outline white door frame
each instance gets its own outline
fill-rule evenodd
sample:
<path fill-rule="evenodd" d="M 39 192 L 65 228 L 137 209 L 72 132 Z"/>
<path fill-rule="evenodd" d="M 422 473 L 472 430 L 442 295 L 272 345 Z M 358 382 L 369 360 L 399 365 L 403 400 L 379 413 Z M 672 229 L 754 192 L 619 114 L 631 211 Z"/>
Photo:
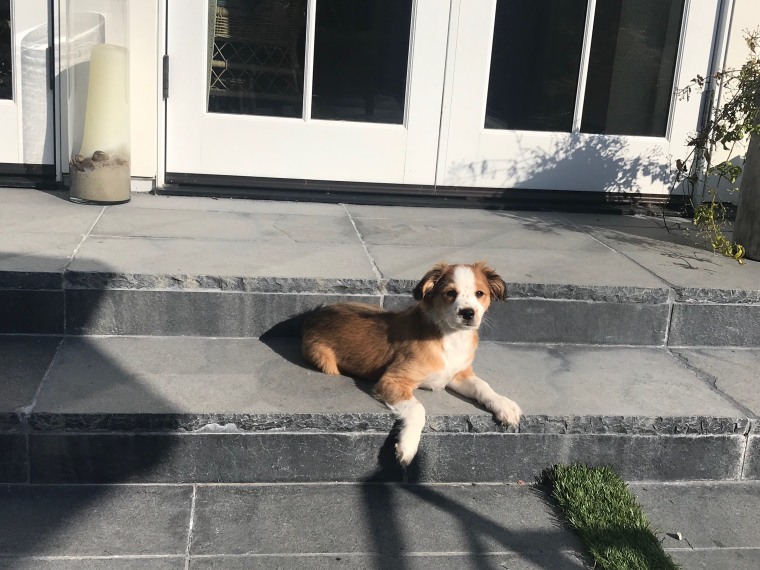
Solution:
<path fill-rule="evenodd" d="M 436 0 L 413 0 L 412 23 L 404 125 L 318 120 L 309 118 L 312 51 L 309 38 L 313 37 L 315 0 L 308 0 L 307 39 L 303 119 L 210 113 L 206 111 L 207 6 L 205 0 L 166 0 L 168 25 L 167 50 L 169 57 L 169 94 L 166 113 L 166 168 L 167 172 L 276 178 L 410 184 L 431 184 L 437 158 L 441 95 L 444 74 L 449 4 Z"/>
<path fill-rule="evenodd" d="M 412 107 L 413 101 L 408 92 L 406 107 L 426 111 L 418 123 L 439 134 L 435 145 L 424 145 L 425 135 L 421 134 L 417 145 L 402 141 L 398 133 L 400 125 L 376 125 L 387 143 L 402 146 L 405 153 L 395 153 L 393 161 L 405 161 L 403 176 L 380 180 L 391 183 L 457 187 L 558 189 L 580 191 L 621 191 L 664 194 L 670 191 L 668 184 L 641 171 L 616 186 L 592 167 L 575 168 L 571 161 L 548 177 L 527 182 L 524 174 L 531 169 L 531 153 L 549 156 L 573 152 L 578 146 L 606 144 L 625 149 L 621 160 L 641 158 L 664 159 L 657 165 L 661 170 L 684 150 L 687 135 L 697 127 L 700 99 L 672 102 L 666 137 L 591 135 L 577 132 L 581 117 L 576 113 L 574 133 L 543 133 L 528 131 L 503 131 L 483 128 L 496 0 L 415 0 L 415 10 L 425 10 L 446 30 L 444 67 L 436 70 L 427 86 L 443 84 L 440 106 Z M 186 137 L 171 136 L 172 109 L 158 95 L 159 123 L 167 126 L 159 132 L 159 169 L 157 185 L 164 186 L 167 172 L 174 173 L 316 179 L 308 174 L 308 165 L 299 165 L 295 159 L 277 165 L 277 175 L 243 169 L 254 161 L 256 146 L 238 134 L 236 146 L 252 149 L 243 161 L 233 161 L 239 168 L 223 171 L 208 167 L 208 145 L 188 145 Z M 674 90 L 696 75 L 708 76 L 713 47 L 713 34 L 722 0 L 686 0 L 674 80 Z M 170 4 L 180 2 L 190 12 L 186 0 L 159 0 L 159 45 L 166 45 L 166 53 L 170 55 L 170 102 L 180 89 L 192 94 L 175 115 L 205 121 L 205 86 L 197 76 L 193 82 L 178 86 L 183 68 L 206 59 L 205 41 L 195 42 L 194 57 L 179 56 L 171 39 Z M 216 115 L 225 129 L 241 119 L 263 127 L 279 150 L 287 147 L 287 141 L 301 136 L 294 123 L 330 123 L 326 121 Z M 487 33 L 474 38 L 463 34 L 462 6 L 478 3 L 488 8 Z M 344 169 L 330 181 L 374 181 L 381 170 L 359 156 L 354 169 Z M 500 176 L 499 169 L 483 169 L 483 164 L 498 164 L 499 157 L 492 159 L 487 154 L 490 148 L 497 148 L 508 165 L 512 160 L 512 176 Z M 590 42 L 585 41 L 576 108 L 582 108 L 583 89 Z M 332 133 L 336 136 L 353 129 L 359 130 L 362 124 L 343 123 Z M 429 162 L 431 153 L 435 154 L 433 175 L 414 165 Z M 325 125 L 319 136 L 312 139 L 312 143 L 326 140 L 332 126 Z M 417 162 L 411 151 L 416 147 L 428 157 Z M 460 101 L 469 98 L 472 109 L 463 114 Z M 467 60 L 476 48 L 489 56 Z M 413 127 L 414 113 L 407 113 L 404 126 Z M 459 44 L 466 46 L 474 41 L 469 55 L 462 53 Z M 441 49 L 439 37 L 435 44 L 428 42 L 429 49 Z M 482 96 L 474 103 L 473 87 Z M 518 163 L 511 157 L 519 157 L 524 163 Z M 453 169 L 463 165 L 458 175 Z M 375 178 L 365 176 L 371 170 Z M 594 1 L 589 6 L 592 15 Z"/>

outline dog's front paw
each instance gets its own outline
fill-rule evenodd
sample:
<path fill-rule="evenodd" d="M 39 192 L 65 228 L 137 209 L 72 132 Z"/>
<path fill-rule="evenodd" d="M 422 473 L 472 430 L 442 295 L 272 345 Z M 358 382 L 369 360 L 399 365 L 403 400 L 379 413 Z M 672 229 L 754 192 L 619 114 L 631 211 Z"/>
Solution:
<path fill-rule="evenodd" d="M 410 441 L 410 438 L 402 438 L 395 444 L 396 457 L 401 466 L 404 467 L 408 466 L 414 458 L 418 450 L 419 440 L 415 441 Z"/>
<path fill-rule="evenodd" d="M 522 415 L 522 411 L 517 403 L 503 396 L 499 396 L 492 409 L 493 414 L 500 423 L 516 427 L 518 426 Z"/>

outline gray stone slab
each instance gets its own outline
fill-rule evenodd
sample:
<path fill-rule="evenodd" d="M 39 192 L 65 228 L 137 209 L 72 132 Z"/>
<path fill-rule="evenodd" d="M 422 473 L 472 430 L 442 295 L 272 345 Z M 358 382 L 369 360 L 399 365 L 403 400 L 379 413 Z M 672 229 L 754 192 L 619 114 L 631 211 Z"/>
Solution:
<path fill-rule="evenodd" d="M 689 366 L 693 366 L 704 374 L 706 379 L 714 383 L 716 388 L 740 403 L 751 411 L 754 418 L 760 417 L 760 390 L 758 390 L 758 378 L 760 378 L 760 350 L 754 349 L 702 349 L 690 350 L 680 349 L 674 351 L 681 357 L 685 359 Z"/>
<path fill-rule="evenodd" d="M 471 263 L 477 260 L 486 260 L 508 283 L 523 284 L 623 287 L 665 290 L 665 283 L 625 257 L 599 245 L 599 250 L 573 250 L 569 255 L 567 249 L 556 248 L 537 243 L 519 249 L 508 243 L 503 246 L 486 248 L 477 245 L 469 247 L 447 247 L 434 245 L 422 248 L 413 246 L 369 245 L 368 249 L 384 278 L 406 280 L 417 282 L 432 265 L 442 261 L 453 263 Z"/>
<path fill-rule="evenodd" d="M 719 548 L 712 550 L 694 550 L 687 548 L 676 550 L 669 549 L 669 553 L 680 565 L 683 570 L 710 570 L 719 569 L 742 570 L 757 570 L 760 566 L 760 548 L 752 550 Z"/>
<path fill-rule="evenodd" d="M 138 274 L 109 271 L 87 272 L 77 272 L 67 271 L 63 278 L 63 287 L 69 289 L 136 289 L 193 290 L 213 290 L 229 292 L 300 293 L 377 294 L 380 290 L 380 283 L 375 279 L 358 279 L 332 278 L 245 276 L 168 274 Z M 61 279 L 59 275 L 59 288 Z"/>
<path fill-rule="evenodd" d="M 610 465 L 626 479 L 662 481 L 685 480 L 735 480 L 740 477 L 746 439 L 743 435 L 666 436 L 525 434 L 503 433 L 423 433 L 419 454 L 404 474 L 394 457 L 395 436 L 382 433 L 217 433 L 209 432 L 190 434 L 132 434 L 32 433 L 29 437 L 31 483 L 212 483 L 409 481 L 414 482 L 508 482 L 531 480 L 547 467 L 560 462 L 580 462 L 592 465 Z"/>
<path fill-rule="evenodd" d="M 434 223 L 438 224 L 455 223 L 464 221 L 497 223 L 502 222 L 519 224 L 536 232 L 545 233 L 552 231 L 555 227 L 566 227 L 571 224 L 563 215 L 550 212 L 513 211 L 496 208 L 456 208 L 448 207 L 388 206 L 346 204 L 345 207 L 354 219 L 398 220 Z"/>
<path fill-rule="evenodd" d="M 749 480 L 760 480 L 760 435 L 749 435 L 747 443 L 746 454 L 743 472 L 743 478 Z M 756 424 L 754 428 L 755 433 L 759 433 Z"/>
<path fill-rule="evenodd" d="M 488 324 L 480 329 L 484 339 L 512 342 L 569 343 L 587 344 L 660 346 L 664 344 L 668 308 L 667 304 L 636 304 L 605 302 L 561 301 L 534 299 L 514 299 L 505 303 L 493 305 L 487 316 Z"/>
<path fill-rule="evenodd" d="M 127 204 L 120 205 L 112 209 L 127 210 L 157 209 L 164 210 L 190 210 L 207 212 L 251 213 L 266 214 L 329 215 L 346 214 L 342 205 L 321 203 L 265 200 L 235 199 L 229 198 L 155 195 L 143 193 L 132 193 L 132 200 Z M 141 212 L 135 212 L 133 216 L 140 216 Z"/>
<path fill-rule="evenodd" d="M 697 231 L 691 220 L 683 218 L 675 218 L 669 217 L 664 219 L 660 216 L 590 214 L 584 213 L 569 213 L 562 216 L 578 228 L 598 237 L 603 240 L 607 238 L 612 243 L 619 241 L 630 246 L 636 245 L 643 237 L 645 245 L 650 240 L 656 241 L 665 246 L 669 244 L 677 244 L 700 249 L 711 248 L 707 242 Z"/>
<path fill-rule="evenodd" d="M 256 243 L 206 239 L 202 240 L 167 238 L 163 239 L 90 237 L 82 246 L 70 267 L 73 272 L 102 271 L 125 273 L 174 275 L 214 275 L 229 276 L 375 279 L 375 273 L 361 244 L 272 242 Z"/>
<path fill-rule="evenodd" d="M 257 337 L 271 331 L 281 335 L 297 335 L 298 323 L 288 321 L 321 304 L 349 300 L 379 303 L 380 296 L 357 295 L 359 296 L 282 294 L 198 291 L 92 290 L 67 290 L 66 330 L 68 334 L 149 335 L 155 336 L 170 335 L 220 337 Z"/>
<path fill-rule="evenodd" d="M 685 484 L 632 484 L 631 488 L 634 492 L 652 524 L 664 533 L 681 533 L 693 548 L 716 548 L 749 547 L 760 548 L 760 483 L 754 482 L 715 483 L 703 482 L 690 482 Z M 667 548 L 689 547 L 673 537 L 666 536 L 663 546 Z"/>
<path fill-rule="evenodd" d="M 445 222 L 433 220 L 379 219 L 356 218 L 355 222 L 363 240 L 368 244 L 379 245 L 473 248 L 491 249 L 505 247 L 512 249 L 535 248 L 537 242 L 547 249 L 602 252 L 608 249 L 587 234 L 569 226 L 551 222 L 539 224 L 510 216 L 505 216 L 499 219 L 474 221 L 453 219 Z M 448 215 L 455 217 L 458 211 L 454 211 Z"/>
<path fill-rule="evenodd" d="M 738 301 L 749 299 L 755 303 L 760 297 L 760 262 L 746 261 L 744 265 L 740 265 L 734 260 L 712 252 L 701 249 L 639 236 L 633 236 L 606 229 L 599 229 L 592 232 L 593 235 L 617 251 L 623 252 L 626 256 L 676 287 L 680 299 L 685 300 L 718 301 L 722 299 L 728 302 L 727 293 L 733 291 Z"/>
<path fill-rule="evenodd" d="M 473 553 L 482 556 L 490 554 L 510 554 L 518 568 L 532 567 L 548 559 L 556 563 L 570 563 L 569 568 L 583 568 L 572 554 L 582 550 L 581 544 L 571 532 L 559 527 L 552 511 L 531 487 L 514 485 L 458 486 L 322 485 L 318 486 L 200 487 L 197 492 L 191 556 L 199 554 L 313 554 L 317 553 L 378 554 L 383 568 L 407 568 L 408 555 L 419 554 Z"/>
<path fill-rule="evenodd" d="M 101 236 L 207 239 L 218 241 L 251 241 L 259 243 L 299 244 L 310 243 L 325 243 L 358 244 L 360 240 L 347 214 L 341 208 L 330 215 L 302 214 L 291 213 L 285 214 L 246 212 L 225 212 L 185 209 L 180 210 L 143 208 L 139 209 L 117 209 L 106 210 L 93 229 L 92 236 Z"/>
<path fill-rule="evenodd" d="M 58 335 L 63 333 L 64 317 L 64 296 L 62 291 L 40 290 L 24 290 L 0 289 L 0 333 L 21 334 L 47 334 Z"/>
<path fill-rule="evenodd" d="M 3 241 L 13 234 L 27 234 L 31 233 L 54 234 L 66 234 L 83 236 L 87 233 L 103 210 L 103 206 L 91 206 L 73 203 L 50 194 L 41 193 L 34 198 L 28 193 L 25 198 L 18 201 L 10 201 L 3 195 L 2 200 L 3 205 L 0 211 L 0 234 L 3 234 Z"/>
<path fill-rule="evenodd" d="M 347 434 L 329 433 L 209 433 L 195 434 L 35 434 L 30 436 L 31 482 L 36 483 L 234 483 L 359 481 L 377 478 L 381 480 L 402 480 L 401 469 L 395 465 L 380 470 L 377 456 L 388 436 L 380 433 Z"/>
<path fill-rule="evenodd" d="M 0 289 L 56 290 L 61 289 L 63 284 L 63 270 L 41 271 L 30 271 L 23 269 L 17 271 L 8 271 L 0 270 Z"/>
<path fill-rule="evenodd" d="M 676 303 L 673 307 L 668 343 L 671 346 L 715 346 L 760 347 L 760 305 L 695 304 L 683 303 Z"/>
<path fill-rule="evenodd" d="M 55 337 L 11 336 L 0 336 L 0 392 L 3 396 L 0 402 L 0 413 L 17 411 L 23 407 L 31 405 L 40 383 L 52 360 L 57 348 L 60 343 L 60 339 Z"/>
<path fill-rule="evenodd" d="M 62 487 L 52 486 L 0 486 L 0 499 L 4 507 L 0 511 L 0 551 L 6 556 L 96 556 L 166 554 L 180 555 L 185 553 L 190 517 L 192 488 L 176 486 L 105 487 L 89 486 Z"/>
<path fill-rule="evenodd" d="M 298 339 L 224 339 L 161 337 L 148 338 L 114 337 L 110 338 L 66 338 L 39 394 L 33 415 L 62 414 L 74 416 L 73 423 L 84 429 L 84 417 L 117 414 L 184 414 L 211 421 L 216 414 L 231 421 L 239 416 L 322 416 L 322 423 L 311 417 L 315 428 L 357 431 L 389 428 L 392 421 L 370 415 L 389 416 L 388 408 L 370 396 L 372 383 L 323 375 L 307 364 L 301 355 Z M 630 417 L 629 432 L 637 432 L 638 418 L 685 417 L 741 418 L 743 414 L 662 349 L 628 348 L 518 346 L 482 341 L 475 362 L 475 371 L 497 391 L 519 402 L 526 414 L 537 417 L 525 426 L 537 430 L 541 416 L 611 418 L 607 426 L 620 432 L 627 422 L 618 416 Z M 476 404 L 443 391 L 417 391 L 430 419 L 432 430 L 451 431 L 496 429 L 489 412 Z M 246 417 L 240 417 L 242 429 L 271 429 L 272 425 L 246 425 Z M 434 416 L 453 416 L 445 424 Z M 292 418 L 289 427 L 296 428 L 298 420 Z"/>
<path fill-rule="evenodd" d="M 385 406 L 366 393 L 372 388 L 368 382 L 360 385 L 346 377 L 329 377 L 315 370 L 302 359 L 298 340 L 274 340 L 267 344 L 256 339 L 225 339 L 162 337 L 153 338 L 114 337 L 110 338 L 66 338 L 35 405 L 35 413 L 100 414 L 203 414 L 207 413 L 240 414 L 325 414 L 390 413 Z"/>
<path fill-rule="evenodd" d="M 613 344 L 656 346 L 664 345 L 669 306 L 664 303 L 595 302 L 561 299 L 536 299 L 519 297 L 507 299 L 506 303 L 493 303 L 486 316 L 486 321 L 479 331 L 482 339 L 509 342 L 544 343 Z M 389 310 L 399 310 L 414 304 L 411 296 L 389 295 L 384 297 L 384 307 Z"/>
<path fill-rule="evenodd" d="M 510 434 L 429 434 L 422 439 L 417 476 L 422 481 L 440 482 L 472 481 L 481 482 L 531 480 L 547 467 L 559 463 L 581 463 L 594 466 L 612 466 L 625 480 L 644 480 L 665 481 L 702 479 L 709 480 L 739 479 L 745 440 L 743 436 L 669 436 Z"/>
<path fill-rule="evenodd" d="M 433 554 L 398 556 L 392 554 L 384 555 L 370 555 L 346 553 L 321 555 L 296 555 L 292 556 L 269 555 L 211 556 L 191 558 L 190 569 L 195 570 L 267 570 L 274 568 L 285 570 L 322 570 L 338 568 L 358 570 L 502 570 L 506 568 L 513 570 L 545 570 L 549 568 L 575 569 L 590 568 L 575 552 L 559 552 L 551 551 L 531 553 L 530 560 L 518 553 L 483 554 L 475 553 L 437 555 Z"/>
<path fill-rule="evenodd" d="M 0 272 L 25 272 L 62 273 L 72 257 L 76 248 L 81 242 L 86 229 L 81 233 L 66 233 L 50 231 L 27 232 L 15 232 L 3 229 L 0 233 Z M 23 215 L 27 217 L 33 212 L 27 211 Z M 4 220 L 0 216 L 0 223 Z"/>
<path fill-rule="evenodd" d="M 478 375 L 491 383 L 494 388 L 520 403 L 525 413 L 555 416 L 646 416 L 651 417 L 686 416 L 743 417 L 741 412 L 712 390 L 700 379 L 670 356 L 664 349 L 616 347 L 515 346 L 483 341 L 478 350 L 475 368 Z M 465 409 L 458 406 L 455 411 L 466 414 Z"/>
<path fill-rule="evenodd" d="M 127 558 L 110 557 L 100 558 L 87 558 L 83 557 L 69 558 L 38 558 L 28 557 L 0 559 L 0 569 L 27 570 L 185 570 L 185 556 L 147 557 L 134 556 Z"/>
<path fill-rule="evenodd" d="M 27 446 L 27 437 L 19 433 L 0 433 L 0 483 L 27 483 L 28 475 Z"/>

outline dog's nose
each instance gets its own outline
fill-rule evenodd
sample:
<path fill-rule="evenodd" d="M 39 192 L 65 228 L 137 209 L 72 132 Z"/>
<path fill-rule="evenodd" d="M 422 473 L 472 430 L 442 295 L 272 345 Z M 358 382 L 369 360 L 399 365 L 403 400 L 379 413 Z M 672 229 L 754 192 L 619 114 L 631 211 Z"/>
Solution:
<path fill-rule="evenodd" d="M 469 308 L 464 308 L 459 310 L 459 314 L 461 315 L 463 319 L 468 321 L 473 319 L 475 315 L 475 311 L 473 309 Z"/>

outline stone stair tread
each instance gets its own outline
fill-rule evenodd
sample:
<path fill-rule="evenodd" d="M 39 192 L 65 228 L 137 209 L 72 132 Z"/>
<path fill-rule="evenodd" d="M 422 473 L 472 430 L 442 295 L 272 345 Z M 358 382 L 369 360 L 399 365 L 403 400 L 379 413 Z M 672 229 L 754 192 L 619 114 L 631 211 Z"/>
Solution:
<path fill-rule="evenodd" d="M 241 339 L 174 337 L 65 337 L 55 346 L 49 337 L 5 337 L 0 340 L 0 359 L 37 363 L 26 370 L 25 392 L 17 378 L 13 384 L 26 395 L 5 401 L 6 413 L 25 407 L 34 416 L 65 416 L 72 425 L 84 427 L 88 421 L 109 416 L 135 416 L 134 427 L 139 427 L 141 415 L 183 417 L 189 428 L 197 429 L 205 423 L 237 423 L 249 416 L 281 421 L 288 416 L 301 416 L 304 427 L 311 416 L 315 427 L 362 430 L 362 420 L 351 428 L 351 416 L 375 419 L 363 429 L 384 428 L 390 420 L 390 410 L 371 396 L 371 382 L 323 375 L 303 361 L 297 338 Z M 588 417 L 586 431 L 646 429 L 640 418 L 666 418 L 746 418 L 758 415 L 751 370 L 742 377 L 736 374 L 760 360 L 760 350 L 732 349 L 678 352 L 664 348 L 522 345 L 485 341 L 479 347 L 474 370 L 496 390 L 520 403 L 526 416 L 522 430 L 557 429 L 549 418 L 574 418 L 577 431 Z M 416 391 L 427 410 L 430 429 L 459 430 L 456 423 L 447 426 L 443 419 L 465 417 L 483 431 L 500 431 L 487 410 L 448 392 Z M 705 429 L 729 430 L 730 423 Z"/>

